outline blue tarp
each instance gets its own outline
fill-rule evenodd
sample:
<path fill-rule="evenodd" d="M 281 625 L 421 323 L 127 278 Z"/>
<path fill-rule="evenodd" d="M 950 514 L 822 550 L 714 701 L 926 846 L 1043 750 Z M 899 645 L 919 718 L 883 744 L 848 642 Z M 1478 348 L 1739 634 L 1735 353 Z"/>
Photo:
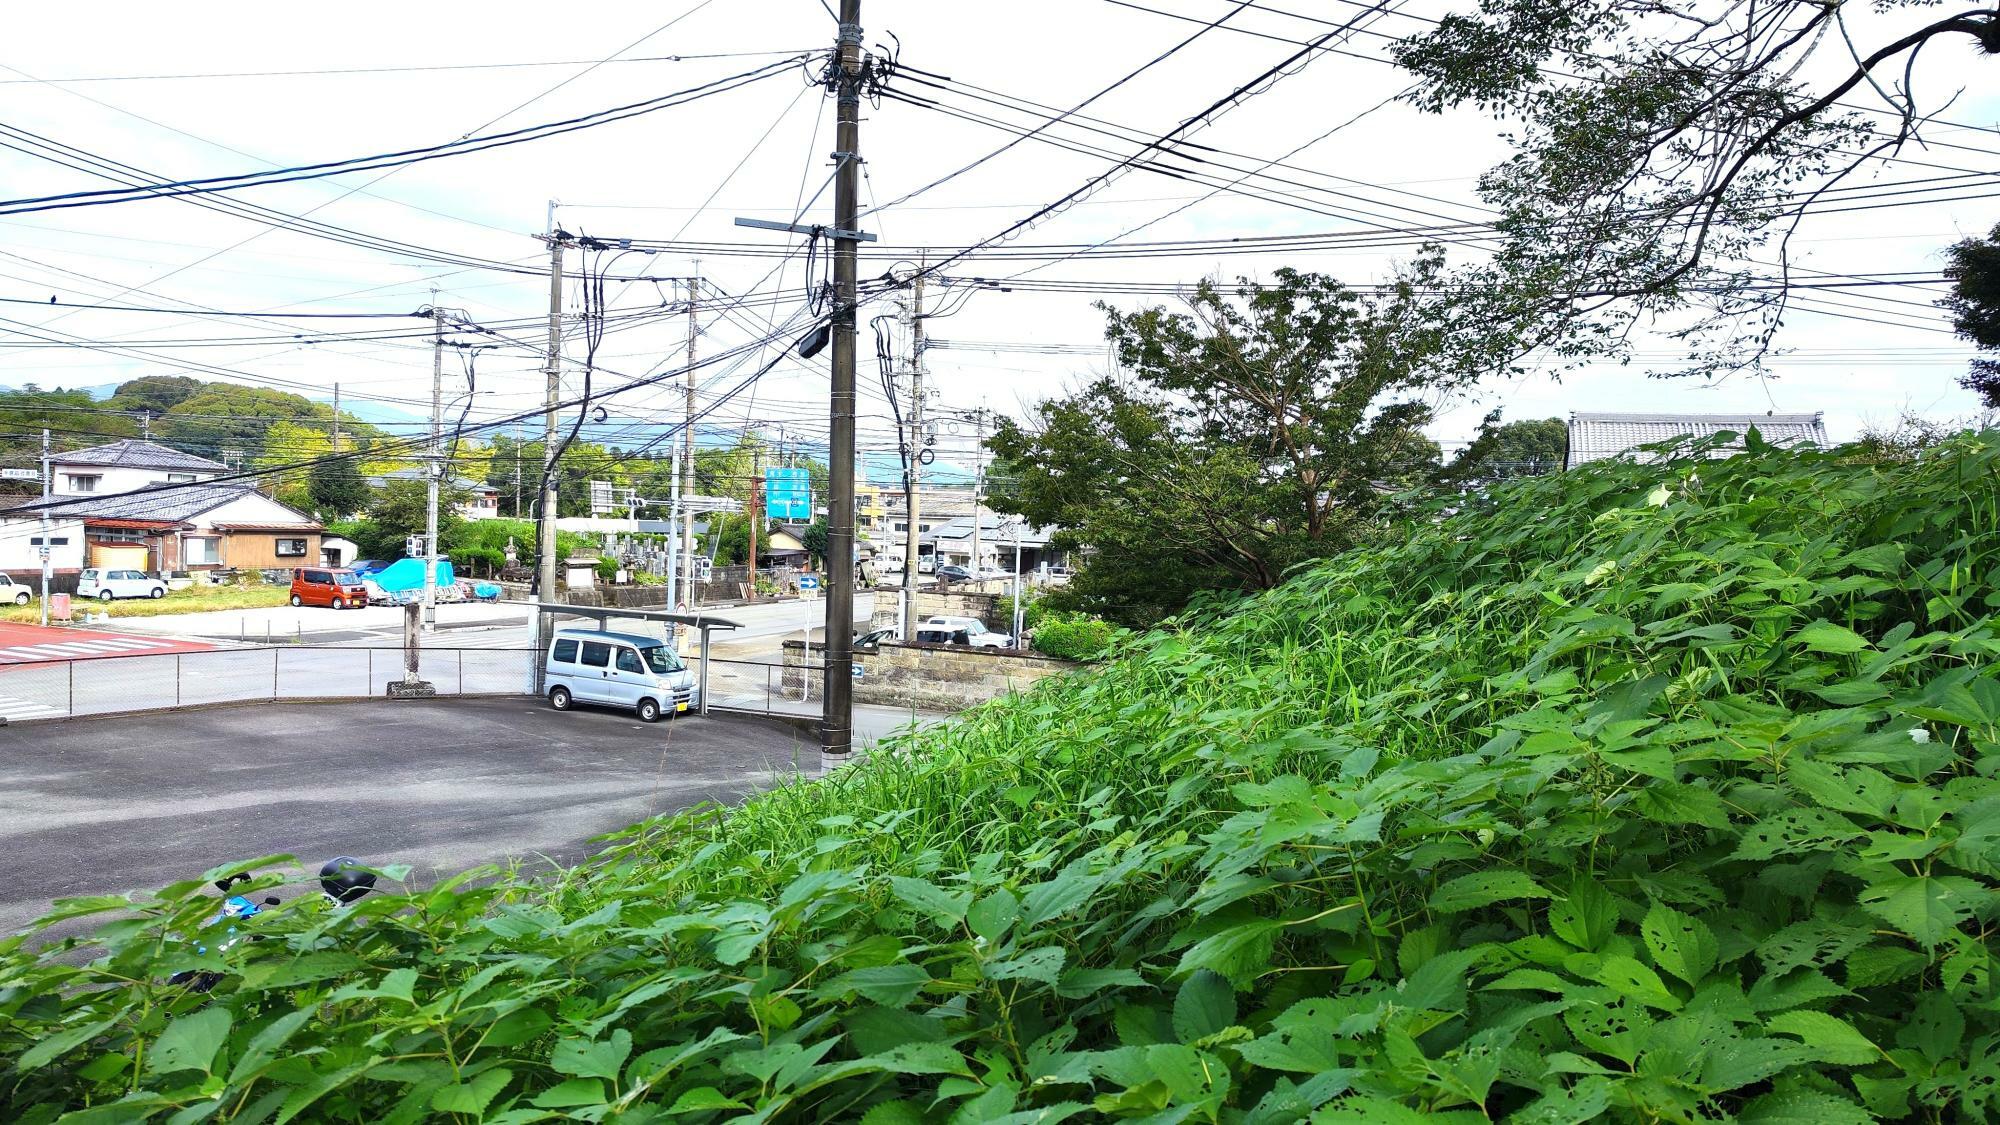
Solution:
<path fill-rule="evenodd" d="M 406 558 L 395 561 L 382 570 L 370 576 L 370 580 L 386 592 L 393 593 L 422 589 L 424 585 L 425 569 L 425 560 Z M 440 559 L 437 566 L 437 583 L 441 586 L 451 585 L 457 581 L 450 560 Z"/>

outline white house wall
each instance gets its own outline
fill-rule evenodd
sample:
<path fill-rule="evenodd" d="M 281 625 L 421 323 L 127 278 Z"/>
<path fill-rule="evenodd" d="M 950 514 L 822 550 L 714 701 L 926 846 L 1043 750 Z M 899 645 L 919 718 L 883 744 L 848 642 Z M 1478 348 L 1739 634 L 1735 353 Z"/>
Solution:
<path fill-rule="evenodd" d="M 39 571 L 43 565 L 33 540 L 44 535 L 39 519 L 0 519 L 0 571 L 14 572 Z M 51 522 L 48 532 L 49 539 L 67 539 L 66 543 L 51 547 L 51 566 L 58 571 L 74 571 L 83 568 L 86 545 L 82 521 L 58 521 Z"/>
<path fill-rule="evenodd" d="M 218 524 L 295 525 L 303 529 L 318 529 L 315 521 L 261 494 L 248 493 L 213 509 L 190 518 L 187 522 L 197 531 L 209 531 Z"/>
<path fill-rule="evenodd" d="M 121 494 L 169 481 L 171 476 L 203 481 L 212 478 L 214 473 L 183 473 L 160 469 L 83 465 L 67 465 L 57 462 L 52 465 L 52 490 L 54 494 L 66 496 L 79 495 L 101 496 Z M 76 490 L 71 476 L 95 476 L 99 478 L 94 489 L 86 493 Z"/>

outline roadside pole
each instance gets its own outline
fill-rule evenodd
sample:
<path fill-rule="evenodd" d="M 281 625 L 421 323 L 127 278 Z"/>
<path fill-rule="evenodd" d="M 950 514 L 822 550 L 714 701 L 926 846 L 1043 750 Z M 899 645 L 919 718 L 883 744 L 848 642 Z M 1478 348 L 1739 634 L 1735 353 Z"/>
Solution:
<path fill-rule="evenodd" d="M 426 630 L 435 628 L 438 567 L 438 530 L 441 476 L 445 470 L 442 440 L 442 387 L 443 311 L 436 306 L 437 291 L 433 288 L 432 317 L 434 322 L 433 383 L 430 449 L 426 467 L 427 487 L 427 504 L 422 624 Z"/>
<path fill-rule="evenodd" d="M 985 411 L 983 406 L 974 411 L 975 422 L 977 429 L 977 439 L 973 453 L 975 465 L 975 478 L 972 496 L 972 518 L 971 557 L 968 568 L 975 582 L 982 582 L 978 588 L 983 592 L 981 543 L 981 499 L 983 488 L 983 459 Z"/>
<path fill-rule="evenodd" d="M 698 276 L 691 276 L 687 282 L 688 299 L 686 348 L 687 366 L 681 472 L 685 477 L 682 493 L 690 506 L 695 492 L 696 444 L 695 440 L 697 312 L 700 280 Z M 687 610 L 692 608 L 696 597 L 695 581 L 693 521 L 691 511 L 681 529 L 681 560 L 686 569 L 681 579 L 680 589 L 685 602 L 680 608 Z M 696 274 L 700 268 L 697 260 Z"/>
<path fill-rule="evenodd" d="M 1023 591 L 1021 565 L 1020 527 L 1018 523 L 1014 525 L 1013 549 L 1014 555 L 1012 604 L 1013 610 L 1012 637 L 1016 650 L 1020 649 L 1024 617 L 1022 602 Z"/>
<path fill-rule="evenodd" d="M 924 425 L 924 332 L 925 256 L 921 255 L 913 287 L 912 303 L 911 354 L 910 358 L 912 402 L 905 468 L 906 554 L 901 602 L 901 638 L 907 642 L 915 639 L 917 618 L 916 599 L 920 558 L 919 517 Z"/>
<path fill-rule="evenodd" d="M 758 532 L 761 486 L 763 481 L 761 459 L 761 449 L 753 451 L 753 470 L 747 507 L 749 542 L 748 561 L 748 575 L 749 597 L 754 600 L 756 593 Z"/>
<path fill-rule="evenodd" d="M 40 625 L 46 627 L 49 623 L 49 589 L 52 577 L 52 521 L 49 506 L 52 492 L 51 453 L 51 435 L 49 429 L 43 428 L 41 436 L 41 465 L 43 506 L 40 514 L 41 540 L 39 551 L 41 564 Z"/>
<path fill-rule="evenodd" d="M 860 160 L 859 124 L 861 92 L 865 80 L 859 0 L 840 0 L 837 61 L 831 75 L 836 87 L 837 142 L 835 184 L 834 279 L 829 445 L 829 504 L 826 607 L 825 686 L 821 744 L 822 755 L 843 761 L 852 749 L 852 655 L 855 578 L 855 490 L 856 348 L 859 226 L 858 203 Z"/>
<path fill-rule="evenodd" d="M 671 486 L 669 510 L 669 532 L 667 545 L 666 604 L 671 607 L 678 607 L 680 594 L 679 579 L 682 511 L 679 466 L 679 450 L 670 450 L 670 468 Z"/>
<path fill-rule="evenodd" d="M 557 416 L 560 393 L 560 360 L 562 297 L 562 238 L 554 223 L 554 206 L 551 202 L 549 243 L 551 258 L 544 425 L 543 478 L 537 521 L 537 556 L 536 601 L 548 605 L 557 599 L 556 523 L 558 507 L 558 484 L 555 465 Z M 547 652 L 552 628 L 552 617 L 538 610 L 536 623 L 537 653 Z M 539 695 L 544 687 L 542 672 L 543 663 L 539 658 L 532 660 L 534 692 Z"/>

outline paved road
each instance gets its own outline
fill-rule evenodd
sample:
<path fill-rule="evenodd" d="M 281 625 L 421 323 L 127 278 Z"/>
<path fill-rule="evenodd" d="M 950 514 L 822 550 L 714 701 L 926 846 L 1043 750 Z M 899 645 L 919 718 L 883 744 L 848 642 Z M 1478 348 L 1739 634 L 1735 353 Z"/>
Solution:
<path fill-rule="evenodd" d="M 611 712 L 555 713 L 535 700 L 257 706 L 0 728 L 0 854 L 8 857 L 7 878 L 0 881 L 0 932 L 11 932 L 34 918 L 56 897 L 155 888 L 234 859 L 289 852 L 313 864 L 343 852 L 377 863 L 409 863 L 420 879 L 504 858 L 574 862 L 590 853 L 595 835 L 706 800 L 730 801 L 789 776 L 817 774 L 819 755 L 806 736 L 766 720 L 683 718 L 650 726 Z"/>

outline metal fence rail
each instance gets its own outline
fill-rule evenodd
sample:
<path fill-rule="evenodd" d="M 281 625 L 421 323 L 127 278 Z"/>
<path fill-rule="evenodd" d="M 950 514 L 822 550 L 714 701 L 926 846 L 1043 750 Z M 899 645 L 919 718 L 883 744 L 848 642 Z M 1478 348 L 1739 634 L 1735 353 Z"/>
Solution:
<path fill-rule="evenodd" d="M 382 698 L 388 682 L 402 678 L 403 654 L 400 649 L 327 646 L 283 646 L 0 665 L 0 719 L 23 721 L 233 703 Z M 536 649 L 424 648 L 420 675 L 433 684 L 440 697 L 524 694 Z"/>
<path fill-rule="evenodd" d="M 707 676 L 707 700 L 711 708 L 769 714 L 816 716 L 821 713 L 823 664 L 790 665 L 768 662 L 724 659 L 711 657 Z"/>

